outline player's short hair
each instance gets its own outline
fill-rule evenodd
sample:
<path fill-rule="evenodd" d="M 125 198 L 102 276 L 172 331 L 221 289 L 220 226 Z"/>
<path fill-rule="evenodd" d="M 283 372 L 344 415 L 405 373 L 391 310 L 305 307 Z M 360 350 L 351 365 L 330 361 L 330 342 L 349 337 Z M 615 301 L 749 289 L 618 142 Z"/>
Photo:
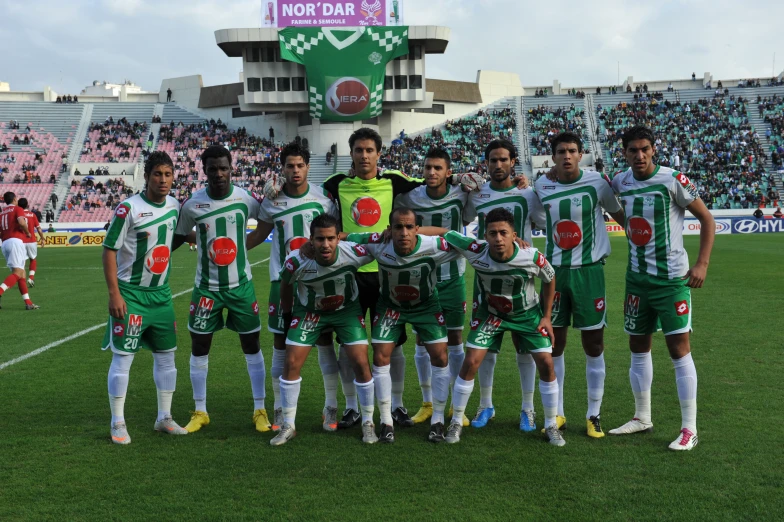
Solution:
<path fill-rule="evenodd" d="M 353 152 L 354 145 L 356 141 L 363 140 L 373 140 L 375 143 L 377 152 L 380 153 L 382 145 L 382 140 L 380 135 L 374 130 L 370 128 L 361 128 L 352 133 L 349 139 L 349 143 L 351 151 Z"/>
<path fill-rule="evenodd" d="M 309 165 L 310 153 L 308 149 L 304 147 L 299 143 L 295 142 L 291 142 L 284 147 L 281 152 L 280 157 L 281 165 L 285 166 L 287 159 L 287 157 L 292 156 L 296 157 L 298 156 L 302 157 L 306 165 Z"/>
<path fill-rule="evenodd" d="M 513 143 L 508 140 L 504 139 L 497 139 L 490 142 L 487 146 L 485 150 L 485 160 L 489 162 L 489 156 L 492 151 L 498 149 L 506 149 L 510 155 L 510 159 L 516 159 L 517 157 L 516 148 Z"/>
<path fill-rule="evenodd" d="M 503 222 L 507 223 L 511 227 L 514 232 L 515 228 L 515 222 L 513 214 L 505 208 L 496 208 L 490 211 L 485 217 L 485 231 L 491 223 L 499 222 Z"/>
<path fill-rule="evenodd" d="M 445 149 L 438 147 L 431 147 L 424 158 L 427 159 L 442 159 L 445 161 L 447 170 L 451 169 L 451 158 L 449 154 Z"/>
<path fill-rule="evenodd" d="M 28 202 L 27 198 L 20 198 L 18 201 L 17 206 L 18 206 L 24 210 L 26 210 L 28 207 Z"/>
<path fill-rule="evenodd" d="M 572 132 L 566 131 L 560 133 L 554 137 L 551 141 L 551 145 L 552 155 L 555 156 L 557 149 L 558 145 L 562 143 L 569 143 L 576 144 L 578 149 L 578 153 L 583 153 L 583 145 L 582 141 L 578 135 Z"/>
<path fill-rule="evenodd" d="M 622 145 L 624 149 L 628 148 L 631 141 L 642 140 L 648 140 L 653 148 L 655 141 L 655 137 L 651 129 L 645 126 L 640 125 L 638 126 L 633 126 L 626 130 L 622 136 Z"/>
<path fill-rule="evenodd" d="M 230 151 L 224 147 L 220 145 L 212 145 L 203 151 L 201 158 L 204 170 L 206 171 L 207 161 L 210 159 L 218 159 L 224 157 L 228 159 L 230 166 L 232 162 L 232 159 Z"/>
<path fill-rule="evenodd" d="M 338 220 L 333 216 L 329 214 L 321 214 L 312 220 L 310 227 L 312 237 L 313 236 L 317 228 L 329 228 L 334 227 L 337 233 L 338 229 Z"/>
<path fill-rule="evenodd" d="M 5 204 L 8 205 L 12 204 L 12 203 L 16 197 L 15 193 L 8 191 L 4 193 L 3 198 Z"/>
<path fill-rule="evenodd" d="M 157 167 L 163 165 L 171 167 L 173 172 L 174 168 L 174 165 L 172 160 L 168 153 L 161 151 L 156 151 L 151 153 L 145 162 L 144 167 L 144 175 L 149 175 Z"/>
<path fill-rule="evenodd" d="M 416 212 L 412 209 L 407 207 L 398 207 L 391 212 L 389 216 L 389 224 L 391 225 L 396 215 L 413 215 L 415 220 L 417 216 Z"/>

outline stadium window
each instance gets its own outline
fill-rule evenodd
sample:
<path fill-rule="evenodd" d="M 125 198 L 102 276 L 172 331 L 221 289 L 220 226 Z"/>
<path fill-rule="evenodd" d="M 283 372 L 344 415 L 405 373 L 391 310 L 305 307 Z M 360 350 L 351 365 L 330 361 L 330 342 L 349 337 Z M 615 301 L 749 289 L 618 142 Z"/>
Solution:
<path fill-rule="evenodd" d="M 422 87 L 422 75 L 409 75 L 409 88 L 414 89 L 421 89 Z"/>
<path fill-rule="evenodd" d="M 259 92 L 261 89 L 261 83 L 260 78 L 254 78 L 250 77 L 248 78 L 247 79 L 247 88 L 248 92 Z"/>
<path fill-rule="evenodd" d="M 286 92 L 291 90 L 291 83 L 290 78 L 286 77 L 278 77 L 277 80 L 277 90 L 279 91 Z"/>
<path fill-rule="evenodd" d="M 422 59 L 422 47 L 419 45 L 413 45 L 415 46 L 410 46 L 410 48 L 408 58 L 410 60 L 418 60 Z"/>
<path fill-rule="evenodd" d="M 386 90 L 390 90 L 394 88 L 394 80 L 393 76 L 388 75 L 384 77 L 384 89 Z"/>
<path fill-rule="evenodd" d="M 260 60 L 260 49 L 255 47 L 251 48 L 248 48 L 246 54 L 246 61 L 249 62 L 259 62 Z"/>
<path fill-rule="evenodd" d="M 416 113 L 441 114 L 441 115 L 445 114 L 445 104 L 436 104 L 434 103 L 431 108 L 414 109 L 415 114 Z"/>
<path fill-rule="evenodd" d="M 303 77 L 294 77 L 290 80 L 292 80 L 292 90 L 295 91 L 305 91 L 306 89 L 306 85 L 305 78 Z"/>
<path fill-rule="evenodd" d="M 276 79 L 271 77 L 266 77 L 261 79 L 262 81 L 262 90 L 265 92 L 272 92 L 276 90 Z"/>
<path fill-rule="evenodd" d="M 275 47 L 265 47 L 261 49 L 262 53 L 262 62 L 275 62 Z"/>
<path fill-rule="evenodd" d="M 312 125 L 312 118 L 309 113 L 308 111 L 302 111 L 297 113 L 298 119 L 298 126 L 307 126 Z"/>
<path fill-rule="evenodd" d="M 407 89 L 407 81 L 408 79 L 406 75 L 396 75 L 394 78 L 394 88 L 397 89 Z"/>

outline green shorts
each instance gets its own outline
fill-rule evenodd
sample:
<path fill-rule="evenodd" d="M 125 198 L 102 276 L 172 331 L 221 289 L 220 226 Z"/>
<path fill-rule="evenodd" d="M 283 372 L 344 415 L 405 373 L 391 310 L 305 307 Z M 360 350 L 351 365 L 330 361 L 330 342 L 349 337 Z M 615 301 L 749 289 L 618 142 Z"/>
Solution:
<path fill-rule="evenodd" d="M 191 332 L 198 334 L 207 334 L 214 333 L 224 328 L 223 310 L 228 309 L 228 315 L 224 326 L 238 333 L 245 334 L 258 332 L 260 328 L 259 308 L 252 281 L 248 281 L 237 287 L 223 291 L 216 291 L 194 288 L 191 299 L 188 327 Z"/>
<path fill-rule="evenodd" d="M 466 296 L 464 275 L 459 277 L 438 283 L 437 287 L 439 302 L 445 318 L 447 330 L 463 330 L 465 321 L 466 311 Z M 416 328 L 412 328 L 413 333 L 417 333 Z"/>
<path fill-rule="evenodd" d="M 555 293 L 552 310 L 552 323 L 554 327 L 570 327 L 572 317 L 574 328 L 581 330 L 597 330 L 606 326 L 606 297 L 604 273 L 604 265 L 599 262 L 586 266 L 575 268 L 554 267 L 556 284 Z"/>
<path fill-rule="evenodd" d="M 341 310 L 332 312 L 309 311 L 296 302 L 292 312 L 292 321 L 286 339 L 287 344 L 302 346 L 316 346 L 317 339 L 326 331 L 335 331 L 340 338 L 341 344 L 350 345 L 368 345 L 364 318 L 359 303 L 355 302 Z"/>
<path fill-rule="evenodd" d="M 689 278 L 683 278 L 671 280 L 630 272 L 626 273 L 626 297 L 624 309 L 624 331 L 630 335 L 646 335 L 661 330 L 667 335 L 686 333 L 692 331 L 691 325 L 692 319 L 690 287 L 685 286 Z"/>
<path fill-rule="evenodd" d="M 171 291 L 168 286 L 153 290 L 143 289 L 120 283 L 120 292 L 126 303 L 127 311 L 126 317 L 122 320 L 118 320 L 110 316 L 107 325 L 102 345 L 103 350 L 110 348 L 114 353 L 129 354 L 137 353 L 142 347 L 155 352 L 162 352 L 175 350 L 177 346 L 176 324 Z"/>
<path fill-rule="evenodd" d="M 268 312 L 268 330 L 274 334 L 285 334 L 285 326 L 282 313 L 280 306 L 280 281 L 272 281 L 270 285 Z"/>
<path fill-rule="evenodd" d="M 539 306 L 536 306 L 513 318 L 503 319 L 491 314 L 483 317 L 479 316 L 472 319 L 470 332 L 465 346 L 468 348 L 489 350 L 496 353 L 500 351 L 503 339 L 504 332 L 509 331 L 517 338 L 517 349 L 518 353 L 552 352 L 552 345 L 549 337 L 536 329 L 542 317 Z"/>
<path fill-rule="evenodd" d="M 376 313 L 373 319 L 371 335 L 373 343 L 397 343 L 400 337 L 405 331 L 405 324 L 411 324 L 424 344 L 447 343 L 447 334 L 446 321 L 437 296 L 433 296 L 427 301 L 414 308 L 406 310 L 398 310 L 380 301 L 376 306 Z"/>

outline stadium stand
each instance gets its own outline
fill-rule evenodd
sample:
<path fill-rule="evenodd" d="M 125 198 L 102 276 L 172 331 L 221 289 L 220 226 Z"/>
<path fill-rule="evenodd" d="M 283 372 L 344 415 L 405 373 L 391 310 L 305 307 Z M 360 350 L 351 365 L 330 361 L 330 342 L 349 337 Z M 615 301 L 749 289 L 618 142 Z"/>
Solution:
<path fill-rule="evenodd" d="M 89 179 L 83 180 L 80 185 L 74 178 L 71 183 L 71 188 L 63 205 L 64 209 L 60 214 L 59 220 L 63 222 L 77 223 L 82 222 L 95 222 L 108 221 L 117 205 L 129 196 L 134 194 L 132 187 L 128 186 L 122 177 L 96 183 Z"/>
<path fill-rule="evenodd" d="M 101 162 L 116 163 L 133 163 L 137 162 L 145 143 L 152 141 L 149 135 L 149 125 L 145 122 L 140 123 L 135 121 L 131 124 L 127 117 L 123 117 L 115 121 L 110 115 L 104 123 L 94 122 L 90 124 L 79 161 L 85 163 L 97 163 Z"/>
<path fill-rule="evenodd" d="M 523 102 L 531 156 L 551 154 L 549 141 L 551 137 L 567 130 L 575 133 L 583 139 L 585 147 L 585 152 L 590 152 L 590 146 L 586 139 L 587 129 L 586 112 L 583 98 L 578 98 L 574 96 L 551 96 L 547 97 L 524 97 Z"/>

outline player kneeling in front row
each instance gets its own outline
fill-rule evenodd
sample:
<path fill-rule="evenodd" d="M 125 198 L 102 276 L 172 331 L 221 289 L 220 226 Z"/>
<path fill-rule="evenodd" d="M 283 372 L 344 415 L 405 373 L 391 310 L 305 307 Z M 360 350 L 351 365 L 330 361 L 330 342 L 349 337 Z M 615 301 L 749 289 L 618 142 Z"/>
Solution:
<path fill-rule="evenodd" d="M 145 163 L 145 191 L 126 200 L 118 206 L 110 224 L 103 246 L 103 267 L 109 293 L 109 318 L 102 346 L 104 350 L 111 348 L 113 356 L 108 375 L 108 391 L 112 416 L 111 437 L 115 444 L 129 444 L 131 439 L 127 431 L 124 415 L 124 406 L 128 385 L 130 368 L 135 354 L 143 347 L 152 350 L 154 359 L 153 374 L 158 396 L 158 416 L 154 426 L 155 431 L 178 435 L 188 434 L 171 417 L 171 404 L 176 385 L 177 371 L 175 367 L 176 325 L 171 292 L 168 283 L 171 254 L 182 242 L 172 241 L 179 214 L 179 202 L 169 195 L 173 181 L 173 162 L 165 152 L 154 152 Z"/>
<path fill-rule="evenodd" d="M 295 424 L 297 405 L 301 387 L 301 369 L 312 347 L 324 332 L 334 330 L 341 340 L 352 363 L 362 419 L 363 442 L 372 444 L 378 441 L 373 423 L 374 403 L 374 382 L 367 359 L 368 345 L 364 321 L 359 304 L 356 277 L 357 269 L 373 261 L 364 246 L 339 241 L 336 217 L 322 213 L 312 221 L 310 240 L 315 251 L 314 259 L 306 258 L 296 251 L 287 257 L 280 272 L 281 305 L 288 328 L 286 335 L 286 357 L 280 383 L 283 417 L 283 425 L 278 434 L 269 443 L 274 446 L 285 444 L 296 435 Z M 292 296 L 296 284 L 296 299 Z"/>
<path fill-rule="evenodd" d="M 558 446 L 566 444 L 556 424 L 558 397 L 558 388 L 551 354 L 553 333 L 551 321 L 551 313 L 555 287 L 554 269 L 536 248 L 521 249 L 515 242 L 516 236 L 514 215 L 504 208 L 497 208 L 488 213 L 485 220 L 485 241 L 479 241 L 453 231 L 447 232 L 444 237 L 448 244 L 463 255 L 475 270 L 479 289 L 482 294 L 482 304 L 471 324 L 471 331 L 466 343 L 466 357 L 453 389 L 454 414 L 445 438 L 448 443 L 458 443 L 463 428 L 462 421 L 467 403 L 474 387 L 474 376 L 488 351 L 497 353 L 501 347 L 504 331 L 517 333 L 520 352 L 531 353 L 540 375 L 539 387 L 545 413 L 545 431 L 551 444 Z M 543 281 L 541 306 L 532 280 L 536 276 Z"/>

